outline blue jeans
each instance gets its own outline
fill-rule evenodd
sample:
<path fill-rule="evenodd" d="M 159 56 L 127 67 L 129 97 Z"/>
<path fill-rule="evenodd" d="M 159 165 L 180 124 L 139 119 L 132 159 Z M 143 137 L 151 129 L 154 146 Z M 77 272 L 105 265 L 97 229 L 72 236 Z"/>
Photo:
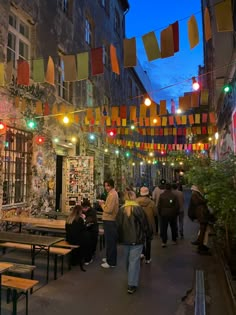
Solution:
<path fill-rule="evenodd" d="M 106 255 L 107 263 L 111 266 L 116 266 L 117 262 L 117 237 L 118 239 L 117 226 L 116 221 L 105 221 L 104 219 L 103 223 L 104 229 L 105 243 L 106 251 Z"/>
<path fill-rule="evenodd" d="M 127 269 L 128 273 L 128 286 L 138 286 L 140 269 L 140 255 L 142 254 L 143 246 L 142 244 L 138 245 L 124 245 L 125 250 L 126 264 Z"/>

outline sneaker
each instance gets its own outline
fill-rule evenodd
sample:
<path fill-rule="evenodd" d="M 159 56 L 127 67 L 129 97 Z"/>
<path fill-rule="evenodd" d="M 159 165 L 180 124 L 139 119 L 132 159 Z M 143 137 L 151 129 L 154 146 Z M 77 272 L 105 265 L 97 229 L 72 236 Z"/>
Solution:
<path fill-rule="evenodd" d="M 141 260 L 145 258 L 145 255 L 143 254 L 141 254 L 140 257 Z"/>
<path fill-rule="evenodd" d="M 167 246 L 166 243 L 162 243 L 162 247 L 165 248 Z"/>
<path fill-rule="evenodd" d="M 151 259 L 147 260 L 145 260 L 145 262 L 146 264 L 150 264 L 151 263 Z"/>
<path fill-rule="evenodd" d="M 128 288 L 127 292 L 130 294 L 136 293 L 134 292 L 138 289 L 137 288 L 136 286 L 128 286 Z"/>
<path fill-rule="evenodd" d="M 107 262 L 107 259 L 106 258 L 102 258 L 102 262 L 105 262 L 103 263 Z"/>
<path fill-rule="evenodd" d="M 108 269 L 109 268 L 113 268 L 117 266 L 114 266 L 110 265 L 106 262 L 102 264 L 101 263 L 101 267 Z"/>
<path fill-rule="evenodd" d="M 83 263 L 86 265 L 88 265 L 92 263 L 93 261 L 93 259 L 90 260 L 90 261 Z"/>

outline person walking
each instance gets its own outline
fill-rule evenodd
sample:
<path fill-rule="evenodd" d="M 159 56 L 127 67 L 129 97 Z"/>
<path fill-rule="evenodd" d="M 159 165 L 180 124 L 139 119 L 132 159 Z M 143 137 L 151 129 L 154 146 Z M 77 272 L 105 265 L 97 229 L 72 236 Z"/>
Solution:
<path fill-rule="evenodd" d="M 106 201 L 99 200 L 99 204 L 103 211 L 102 219 L 103 221 L 105 241 L 106 252 L 106 256 L 103 260 L 101 267 L 106 268 L 115 267 L 117 263 L 117 233 L 116 216 L 118 212 L 119 208 L 119 200 L 118 195 L 114 187 L 114 183 L 113 179 L 109 179 L 104 181 L 104 187 L 107 193 Z"/>
<path fill-rule="evenodd" d="M 158 216 L 159 218 L 158 210 L 158 206 L 159 200 L 161 193 L 165 192 L 163 191 L 165 190 L 161 188 L 163 187 L 156 186 L 152 193 L 152 198 L 155 204 L 156 209 L 155 214 L 155 227 L 156 227 L 154 231 L 158 234 L 159 227 L 159 223 Z"/>
<path fill-rule="evenodd" d="M 140 267 L 140 256 L 142 252 L 144 243 L 146 238 L 150 238 L 151 230 L 145 213 L 142 207 L 137 203 L 135 193 L 131 191 L 126 191 L 124 196 L 125 202 L 123 206 L 120 209 L 117 216 L 118 236 L 119 241 L 124 245 L 126 261 L 126 266 L 128 274 L 128 293 L 133 294 L 137 289 L 139 281 Z"/>
<path fill-rule="evenodd" d="M 180 238 L 183 239 L 184 237 L 184 195 L 182 191 L 178 190 L 178 186 L 177 183 L 173 183 L 172 186 L 172 192 L 177 196 L 179 205 L 179 214 L 177 218 L 177 227 L 176 225 L 177 231 L 177 238 L 180 234 Z"/>
<path fill-rule="evenodd" d="M 199 254 L 204 254 L 208 253 L 209 249 L 204 243 L 204 239 L 206 235 L 209 219 L 209 209 L 208 211 L 207 201 L 204 196 L 200 188 L 195 185 L 192 185 L 191 190 L 192 192 L 190 201 L 188 209 L 188 215 L 189 217 L 192 221 L 197 220 L 199 223 L 199 231 L 197 240 L 192 242 L 193 245 L 198 245 L 198 250 Z"/>
<path fill-rule="evenodd" d="M 145 258 L 145 263 L 149 264 L 151 261 L 151 243 L 153 235 L 154 232 L 156 227 L 155 224 L 155 219 L 156 209 L 154 201 L 149 197 L 149 189 L 146 187 L 141 187 L 140 192 L 140 196 L 136 200 L 138 204 L 142 207 L 147 217 L 151 232 L 152 232 L 149 238 L 146 238 L 143 249 L 143 254 Z"/>
<path fill-rule="evenodd" d="M 167 235 L 168 225 L 170 225 L 172 237 L 172 240 L 173 244 L 178 244 L 176 243 L 177 237 L 176 232 L 177 216 L 179 212 L 179 205 L 178 200 L 176 196 L 171 190 L 171 184 L 167 183 L 166 184 L 166 188 L 165 190 L 160 196 L 158 207 L 161 221 L 161 229 L 162 247 L 166 247 L 167 239 Z"/>

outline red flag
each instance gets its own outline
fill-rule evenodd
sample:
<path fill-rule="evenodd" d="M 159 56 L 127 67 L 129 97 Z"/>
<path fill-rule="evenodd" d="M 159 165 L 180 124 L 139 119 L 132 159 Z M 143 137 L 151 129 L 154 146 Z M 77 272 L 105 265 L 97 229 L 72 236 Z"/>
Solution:
<path fill-rule="evenodd" d="M 177 20 L 175 23 L 171 24 L 173 32 L 173 36 L 174 48 L 174 52 L 178 52 L 179 50 L 179 24 Z"/>
<path fill-rule="evenodd" d="M 175 103 L 173 99 L 171 99 L 171 113 L 174 114 L 175 114 Z"/>
<path fill-rule="evenodd" d="M 103 60 L 103 48 L 101 47 L 99 48 L 97 48 L 91 49 L 91 61 L 92 75 L 97 75 L 102 74 L 104 73 Z"/>
<path fill-rule="evenodd" d="M 27 61 L 23 60 L 18 60 L 17 71 L 17 84 L 27 86 L 29 86 L 29 65 Z"/>

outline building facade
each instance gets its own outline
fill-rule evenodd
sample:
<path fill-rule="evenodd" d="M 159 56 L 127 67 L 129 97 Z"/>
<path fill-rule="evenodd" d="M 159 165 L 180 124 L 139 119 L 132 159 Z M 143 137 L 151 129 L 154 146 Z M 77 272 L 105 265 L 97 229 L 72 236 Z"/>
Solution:
<path fill-rule="evenodd" d="M 123 68 L 123 40 L 125 36 L 125 17 L 129 8 L 128 0 L 84 0 L 80 1 L 66 0 L 38 1 L 34 0 L 17 0 L 0 2 L 0 62 L 4 69 L 5 81 L 0 87 L 0 157 L 0 210 L 29 207 L 30 211 L 37 212 L 60 208 L 65 209 L 65 201 L 63 196 L 65 192 L 66 164 L 67 157 L 76 156 L 94 156 L 94 196 L 101 194 L 104 178 L 113 177 L 120 190 L 128 183 L 130 170 L 129 163 L 126 163 L 122 151 L 107 144 L 106 124 L 99 128 L 84 124 L 86 109 L 98 109 L 104 117 L 111 111 L 111 107 L 131 104 L 138 106 L 144 100 L 136 96 L 147 94 L 146 86 L 136 70 Z M 65 56 L 87 52 L 90 59 L 92 49 L 102 48 L 103 73 L 99 75 L 92 75 L 90 61 L 88 78 L 78 81 L 65 81 Z M 19 84 L 19 61 L 25 61 L 29 64 L 30 76 L 29 84 Z M 46 78 L 45 82 L 35 83 L 33 74 L 36 60 L 42 61 Z M 115 46 L 120 69 L 119 76 L 112 71 L 109 49 L 111 43 Z M 53 84 L 47 80 L 53 72 L 48 72 L 49 62 L 54 63 Z M 61 112 L 71 118 L 71 123 L 67 125 L 63 124 Z"/>

